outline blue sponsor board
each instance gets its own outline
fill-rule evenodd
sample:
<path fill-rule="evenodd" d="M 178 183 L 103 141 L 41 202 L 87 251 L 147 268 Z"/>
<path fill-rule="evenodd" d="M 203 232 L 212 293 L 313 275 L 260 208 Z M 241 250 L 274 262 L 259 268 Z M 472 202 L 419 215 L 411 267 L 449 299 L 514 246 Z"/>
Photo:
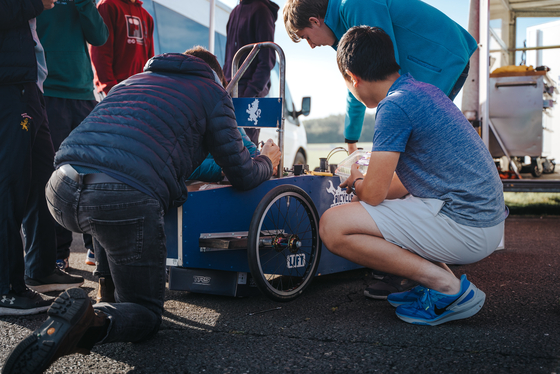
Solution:
<path fill-rule="evenodd" d="M 278 127 L 282 118 L 282 98 L 233 98 L 233 101 L 237 123 L 239 127 L 254 128 L 274 128 Z"/>

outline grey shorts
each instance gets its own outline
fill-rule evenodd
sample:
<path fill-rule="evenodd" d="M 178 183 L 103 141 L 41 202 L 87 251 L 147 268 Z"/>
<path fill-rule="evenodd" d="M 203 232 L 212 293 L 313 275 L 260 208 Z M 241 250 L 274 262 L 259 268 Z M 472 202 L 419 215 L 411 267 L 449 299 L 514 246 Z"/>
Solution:
<path fill-rule="evenodd" d="M 476 262 L 488 256 L 496 250 L 502 238 L 504 231 L 504 222 L 490 228 L 480 228 L 467 226 L 459 224 L 440 212 L 444 202 L 436 199 L 419 198 L 409 195 L 403 199 L 386 200 L 378 206 L 372 206 L 364 202 L 360 202 L 373 219 L 386 241 L 388 241 L 412 252 L 430 261 L 441 262 L 448 264 L 467 264 Z"/>

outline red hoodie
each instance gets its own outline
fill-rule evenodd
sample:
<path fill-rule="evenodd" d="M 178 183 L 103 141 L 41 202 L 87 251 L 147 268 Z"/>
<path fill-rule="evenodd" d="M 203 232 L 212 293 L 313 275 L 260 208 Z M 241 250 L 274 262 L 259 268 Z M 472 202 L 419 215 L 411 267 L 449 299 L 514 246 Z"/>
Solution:
<path fill-rule="evenodd" d="M 95 83 L 99 92 L 103 91 L 107 94 L 113 86 L 133 75 L 142 72 L 145 64 L 154 54 L 153 36 L 154 24 L 153 19 L 147 11 L 143 8 L 141 0 L 101 0 L 98 5 L 99 12 L 108 28 L 109 36 L 106 43 L 99 47 L 91 46 L 91 54 L 95 75 Z"/>

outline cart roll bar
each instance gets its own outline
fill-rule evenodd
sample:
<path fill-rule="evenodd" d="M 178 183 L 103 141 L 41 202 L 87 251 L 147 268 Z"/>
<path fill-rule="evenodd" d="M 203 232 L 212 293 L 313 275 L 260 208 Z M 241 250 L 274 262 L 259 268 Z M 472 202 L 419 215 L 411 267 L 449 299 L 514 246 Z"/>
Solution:
<path fill-rule="evenodd" d="M 244 46 L 237 51 L 232 62 L 232 78 L 226 90 L 233 99 L 235 107 L 237 101 L 246 108 L 247 100 L 253 100 L 255 99 L 238 98 L 238 82 L 246 71 L 262 47 L 263 48 L 273 48 L 279 56 L 279 73 L 280 81 L 279 98 L 258 98 L 262 102 L 271 102 L 275 102 L 280 114 L 276 124 L 278 135 L 278 145 L 282 154 L 278 167 L 277 174 L 278 179 L 282 177 L 284 168 L 284 154 L 283 150 L 284 140 L 284 114 L 282 105 L 285 95 L 285 56 L 283 50 L 276 43 L 270 42 L 261 42 Z M 246 53 L 249 49 L 250 51 L 240 67 L 238 67 L 242 54 Z M 260 127 L 267 127 L 265 126 L 257 126 Z M 254 128 L 255 126 L 249 126 Z"/>

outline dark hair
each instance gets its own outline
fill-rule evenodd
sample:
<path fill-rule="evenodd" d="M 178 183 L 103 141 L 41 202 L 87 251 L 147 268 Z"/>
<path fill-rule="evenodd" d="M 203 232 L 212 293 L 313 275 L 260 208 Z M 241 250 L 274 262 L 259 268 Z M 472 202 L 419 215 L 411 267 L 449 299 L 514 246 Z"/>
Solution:
<path fill-rule="evenodd" d="M 197 57 L 201 59 L 209 65 L 216 73 L 222 84 L 224 88 L 228 85 L 224 75 L 223 71 L 215 55 L 210 52 L 201 46 L 196 46 L 184 52 L 184 54 L 193 56 Z"/>
<path fill-rule="evenodd" d="M 393 44 L 388 34 L 384 32 L 381 28 L 365 26 L 355 26 L 348 30 L 343 36 L 338 44 L 337 53 L 337 61 L 339 69 L 346 80 L 350 79 L 346 72 L 347 70 L 366 81 L 380 81 L 399 71 L 400 67 L 395 60 Z"/>
<path fill-rule="evenodd" d="M 286 30 L 290 38 L 297 43 L 302 39 L 296 33 L 307 27 L 311 27 L 311 24 L 309 20 L 310 17 L 314 17 L 322 19 L 325 17 L 328 5 L 328 0 L 288 0 L 285 5 L 283 11 L 284 22 Z"/>

